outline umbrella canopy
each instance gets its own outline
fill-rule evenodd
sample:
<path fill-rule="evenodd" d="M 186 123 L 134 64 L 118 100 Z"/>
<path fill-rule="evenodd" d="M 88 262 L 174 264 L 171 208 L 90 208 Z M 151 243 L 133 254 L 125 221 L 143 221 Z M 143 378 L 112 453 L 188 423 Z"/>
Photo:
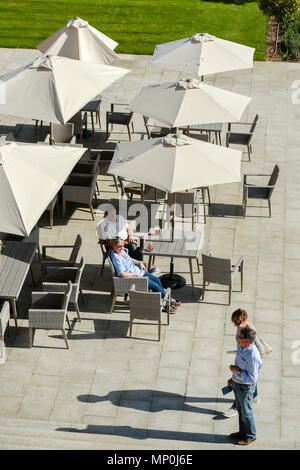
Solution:
<path fill-rule="evenodd" d="M 42 120 L 47 122 L 64 124 L 80 110 L 84 105 L 117 80 L 129 72 L 128 70 L 111 66 L 79 61 L 61 57 L 42 56 L 0 77 L 2 86 L 5 90 L 5 103 L 0 104 L 0 113 L 32 119 Z"/>
<path fill-rule="evenodd" d="M 242 152 L 193 139 L 183 135 L 179 137 L 169 134 L 166 138 L 150 139 L 128 143 L 121 143 L 117 144 L 112 161 L 107 172 L 139 183 L 144 184 L 172 193 L 202 186 L 221 184 L 241 181 L 241 160 Z"/>
<path fill-rule="evenodd" d="M 187 126 L 189 125 L 222 122 L 234 122 L 240 120 L 245 109 L 251 100 L 251 98 L 208 85 L 196 80 L 181 80 L 178 82 L 166 83 L 159 85 L 145 86 L 127 107 L 146 116 L 151 117 L 169 125 L 171 127 Z"/>
<path fill-rule="evenodd" d="M 119 44 L 93 27 L 88 22 L 76 17 L 68 22 L 64 27 L 57 31 L 37 46 L 37 47 L 43 54 L 47 53 L 56 56 L 62 56 L 74 59 L 91 62 L 95 62 L 99 64 L 109 64 L 120 58 L 113 50 Z"/>
<path fill-rule="evenodd" d="M 253 68 L 253 57 L 255 49 L 250 47 L 229 41 L 217 38 L 206 33 L 197 33 L 191 37 L 165 43 L 156 46 L 150 64 L 162 68 L 180 71 L 197 76 L 242 69 Z"/>
<path fill-rule="evenodd" d="M 55 146 L 31 144 L 12 142 L 2 142 L 0 146 L 0 232 L 8 233 L 23 236 L 28 236 L 47 207 L 64 183 L 75 165 L 87 149 L 64 146 Z"/>

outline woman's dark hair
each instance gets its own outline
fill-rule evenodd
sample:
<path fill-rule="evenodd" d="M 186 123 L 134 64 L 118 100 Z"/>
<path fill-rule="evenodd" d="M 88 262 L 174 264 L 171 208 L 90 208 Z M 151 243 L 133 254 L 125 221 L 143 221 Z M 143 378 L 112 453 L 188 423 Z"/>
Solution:
<path fill-rule="evenodd" d="M 240 308 L 238 309 L 232 313 L 231 319 L 234 324 L 238 326 L 239 325 L 245 321 L 248 317 L 246 310 Z"/>

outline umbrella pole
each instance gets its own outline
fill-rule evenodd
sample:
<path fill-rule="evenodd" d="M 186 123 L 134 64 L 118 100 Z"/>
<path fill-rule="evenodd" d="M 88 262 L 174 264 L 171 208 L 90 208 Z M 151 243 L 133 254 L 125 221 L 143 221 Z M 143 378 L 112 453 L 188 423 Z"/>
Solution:
<path fill-rule="evenodd" d="M 50 132 L 49 143 L 50 145 L 54 145 L 55 141 L 54 143 L 53 128 L 53 123 L 50 123 Z"/>
<path fill-rule="evenodd" d="M 160 277 L 162 284 L 165 288 L 169 287 L 172 289 L 177 289 L 185 286 L 186 282 L 184 278 L 183 277 L 179 275 L 174 273 L 174 269 L 173 256 L 171 259 L 170 266 L 170 270 L 168 274 L 165 274 Z M 176 197 L 176 193 L 173 193 L 173 204 L 174 210 L 173 210 L 171 223 L 172 227 L 172 232 L 171 236 L 172 242 L 174 242 L 175 228 L 175 211 Z"/>

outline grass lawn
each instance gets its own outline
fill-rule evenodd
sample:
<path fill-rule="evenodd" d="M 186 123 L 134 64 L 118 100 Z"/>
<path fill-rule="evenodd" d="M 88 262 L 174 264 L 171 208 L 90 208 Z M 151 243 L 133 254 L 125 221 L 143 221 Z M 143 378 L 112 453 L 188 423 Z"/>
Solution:
<path fill-rule="evenodd" d="M 65 0 L 0 0 L 0 47 L 35 48 L 37 44 L 65 25 L 68 20 L 76 16 L 88 21 L 93 26 L 119 43 L 115 51 L 120 53 L 143 54 L 152 55 L 156 44 L 186 37 L 198 32 L 207 32 L 221 38 L 251 46 L 256 49 L 255 60 L 264 60 L 265 56 L 267 25 L 267 19 L 260 11 L 255 0 L 225 0 L 221 1 L 205 0 Z"/>

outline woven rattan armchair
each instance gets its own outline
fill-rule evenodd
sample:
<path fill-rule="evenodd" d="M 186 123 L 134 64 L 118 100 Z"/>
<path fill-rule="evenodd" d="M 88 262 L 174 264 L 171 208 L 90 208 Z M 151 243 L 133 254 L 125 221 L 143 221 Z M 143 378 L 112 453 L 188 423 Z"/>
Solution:
<path fill-rule="evenodd" d="M 125 297 L 129 292 L 134 284 L 138 291 L 147 292 L 148 290 L 148 277 L 126 277 L 122 278 L 117 276 L 112 262 L 109 255 L 108 260 L 111 271 L 113 284 L 111 294 L 113 297 L 110 312 L 111 315 L 114 310 L 115 304 L 118 296 Z"/>
<path fill-rule="evenodd" d="M 72 284 L 72 290 L 69 302 L 74 304 L 77 315 L 79 321 L 81 321 L 80 312 L 78 301 L 79 293 L 81 294 L 81 298 L 84 303 L 84 298 L 80 284 L 82 276 L 83 271 L 85 266 L 85 262 L 84 257 L 82 257 L 78 266 L 79 267 L 64 267 L 58 269 L 54 268 L 48 271 L 48 274 L 45 282 L 42 283 L 42 290 L 48 292 L 64 292 L 67 286 L 69 280 Z"/>
<path fill-rule="evenodd" d="M 251 161 L 251 159 L 252 147 L 251 142 L 253 135 L 258 119 L 258 115 L 256 115 L 252 123 L 244 123 L 240 122 L 234 123 L 228 123 L 228 131 L 226 135 L 226 146 L 229 147 L 231 143 L 232 144 L 239 145 L 243 145 L 247 147 L 248 157 L 249 161 Z M 249 132 L 232 132 L 232 124 L 250 125 L 251 126 Z"/>
<path fill-rule="evenodd" d="M 211 256 L 211 251 L 207 254 L 202 254 L 203 278 L 203 285 L 201 301 L 202 299 L 203 301 L 205 292 L 206 282 L 229 286 L 229 301 L 228 305 L 232 304 L 231 303 L 231 298 L 233 280 L 239 272 L 241 275 L 241 293 L 243 289 L 243 277 L 245 257 L 241 256 L 237 263 L 233 266 L 231 259 L 219 258 Z"/>
<path fill-rule="evenodd" d="M 5 347 L 4 336 L 6 329 L 6 328 L 9 329 L 10 307 L 8 301 L 1 301 L 0 299 L 0 363 L 4 364 L 6 360 L 6 351 Z"/>
<path fill-rule="evenodd" d="M 79 161 L 72 170 L 71 175 L 78 175 L 76 176 L 85 175 L 93 175 L 97 174 L 97 178 L 98 178 L 100 171 L 99 160 L 100 162 L 100 155 L 99 153 L 94 160 Z M 97 180 L 96 181 L 96 188 L 99 195 L 100 192 Z"/>
<path fill-rule="evenodd" d="M 129 292 L 130 306 L 130 327 L 129 332 L 130 338 L 132 334 L 133 319 L 139 319 L 153 321 L 158 321 L 158 341 L 160 341 L 161 331 L 161 315 L 164 308 L 167 313 L 167 325 L 169 325 L 169 317 L 171 297 L 171 289 L 169 288 L 166 289 L 166 293 L 164 299 L 161 298 L 161 294 L 158 292 L 141 292 L 135 290 L 136 285 L 134 284 L 131 288 Z"/>
<path fill-rule="evenodd" d="M 128 105 L 121 103 L 112 103 L 111 106 L 111 111 L 107 111 L 106 116 L 106 140 L 108 139 L 109 131 L 109 124 L 111 124 L 111 129 L 112 131 L 113 127 L 114 124 L 119 125 L 125 125 L 127 128 L 129 139 L 131 142 L 131 137 L 130 126 L 130 124 L 132 128 L 132 132 L 134 132 L 134 128 L 132 120 L 133 118 L 133 111 L 128 112 L 120 111 L 115 111 L 115 106 L 124 106 L 126 107 Z"/>
<path fill-rule="evenodd" d="M 267 174 L 248 174 L 244 175 L 243 194 L 243 199 L 244 217 L 246 216 L 246 212 L 247 204 L 248 199 L 254 199 L 267 200 L 269 209 L 269 217 L 271 217 L 271 197 L 275 188 L 279 174 L 279 169 L 278 165 L 275 165 L 273 171 L 271 175 Z M 265 177 L 270 176 L 268 183 L 264 186 L 260 186 L 248 183 L 247 180 L 248 177 Z"/>
<path fill-rule="evenodd" d="M 80 234 L 78 234 L 75 241 L 73 245 L 42 245 L 42 258 L 41 265 L 42 273 L 45 277 L 48 268 L 53 267 L 59 268 L 60 267 L 74 267 L 78 256 L 79 251 L 82 245 L 82 238 Z M 49 249 L 71 249 L 70 255 L 68 259 L 50 259 L 47 255 L 47 249 L 49 252 Z"/>
<path fill-rule="evenodd" d="M 65 216 L 66 210 L 66 201 L 75 202 L 81 204 L 88 204 L 93 220 L 95 220 L 93 208 L 93 199 L 95 198 L 97 204 L 98 202 L 96 195 L 96 187 L 98 174 L 96 173 L 93 175 L 72 174 L 62 188 L 62 197 L 63 217 Z"/>
<path fill-rule="evenodd" d="M 80 143 L 82 143 L 83 137 L 83 128 L 87 129 L 87 112 L 84 113 L 82 118 L 82 114 L 80 110 L 79 112 L 74 115 L 71 119 L 69 119 L 68 123 L 72 123 L 74 126 L 74 135 L 78 137 L 80 141 Z"/>
<path fill-rule="evenodd" d="M 72 123 L 68 123 L 64 125 L 58 124 L 53 124 L 53 134 L 54 142 L 61 143 L 67 143 L 65 144 L 71 143 L 75 144 L 76 142 L 76 137 L 74 134 L 74 124 Z M 45 143 L 49 143 L 50 138 L 50 134 L 47 134 L 47 135 L 44 141 Z"/>
<path fill-rule="evenodd" d="M 68 306 L 72 289 L 72 283 L 69 281 L 64 293 L 32 292 L 32 306 L 28 311 L 29 333 L 29 347 L 32 348 L 33 329 L 61 330 L 67 349 L 69 347 L 65 330 L 65 321 L 66 319 L 70 330 L 71 328 L 67 313 Z"/>
<path fill-rule="evenodd" d="M 145 116 L 143 116 L 144 123 L 148 138 L 156 138 L 163 137 L 175 130 L 170 128 L 155 125 L 151 125 L 149 122 L 149 117 Z"/>
<path fill-rule="evenodd" d="M 149 190 L 149 186 L 143 185 L 144 184 L 137 183 L 127 180 L 122 177 L 118 177 L 119 183 L 120 183 L 121 191 L 122 196 L 126 195 L 129 200 L 132 200 L 134 195 L 140 196 L 141 199 L 141 203 L 144 204 L 145 193 Z"/>

